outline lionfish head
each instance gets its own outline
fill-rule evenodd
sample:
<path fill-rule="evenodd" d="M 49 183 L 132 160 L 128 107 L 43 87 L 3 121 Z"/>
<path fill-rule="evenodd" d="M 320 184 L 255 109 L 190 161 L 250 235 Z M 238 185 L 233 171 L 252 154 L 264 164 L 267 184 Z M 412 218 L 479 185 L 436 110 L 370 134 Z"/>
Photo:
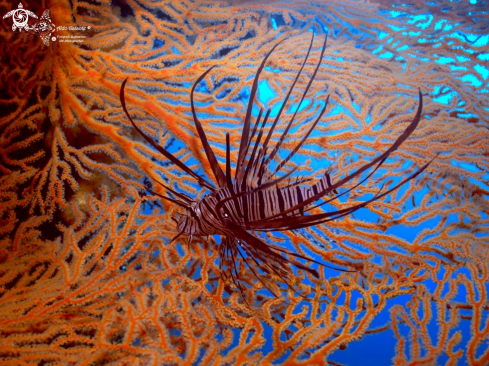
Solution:
<path fill-rule="evenodd" d="M 190 215 L 186 214 L 180 217 L 177 224 L 177 229 L 179 233 L 184 235 L 186 236 L 193 235 L 192 228 L 194 228 L 196 223 L 196 220 L 191 217 Z"/>
<path fill-rule="evenodd" d="M 201 231 L 199 223 L 199 218 L 200 212 L 198 208 L 196 208 L 196 202 L 194 201 L 185 209 L 185 213 L 178 218 L 177 225 L 177 229 L 179 234 L 187 236 L 194 235 L 205 235 Z"/>

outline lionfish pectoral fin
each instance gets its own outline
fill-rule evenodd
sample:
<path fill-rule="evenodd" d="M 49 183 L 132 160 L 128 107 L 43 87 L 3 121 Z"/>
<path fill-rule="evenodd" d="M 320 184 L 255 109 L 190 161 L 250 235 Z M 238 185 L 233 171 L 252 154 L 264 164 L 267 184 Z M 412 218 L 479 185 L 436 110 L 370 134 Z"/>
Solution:
<path fill-rule="evenodd" d="M 183 171 L 190 175 L 197 181 L 199 185 L 212 191 L 214 191 L 215 187 L 204 179 L 198 175 L 194 172 L 187 166 L 177 158 L 155 142 L 155 141 L 148 136 L 135 124 L 127 110 L 126 105 L 124 91 L 128 78 L 126 78 L 123 82 L 121 86 L 120 93 L 120 100 L 124 111 L 130 122 L 139 134 L 147 141 L 158 151 L 164 156 L 177 166 Z"/>
<path fill-rule="evenodd" d="M 212 149 L 209 144 L 204 130 L 201 123 L 198 118 L 196 114 L 194 103 L 194 92 L 196 87 L 215 66 L 212 66 L 199 77 L 193 85 L 191 91 L 190 97 L 191 103 L 191 107 L 193 119 L 202 144 L 208 161 L 210 165 L 214 175 L 220 188 L 226 187 L 226 178 L 218 162 Z"/>
<path fill-rule="evenodd" d="M 283 256 L 271 249 L 274 246 L 270 246 L 249 233 L 245 230 L 237 225 L 233 225 L 232 229 L 235 236 L 241 240 L 242 246 L 246 253 L 261 270 L 276 276 L 290 289 L 299 296 L 306 298 L 306 297 L 296 291 L 290 282 L 290 277 L 292 272 L 289 267 L 289 264 L 293 265 L 310 273 L 314 276 L 318 278 L 319 276 L 318 272 L 292 259 Z M 253 270 L 252 271 L 257 279 L 258 279 L 263 283 L 267 281 L 261 281 L 257 274 L 247 262 L 248 267 Z M 276 296 L 270 288 L 266 285 L 263 285 L 275 296 Z"/>
<path fill-rule="evenodd" d="M 237 258 L 236 257 L 236 253 L 240 254 L 238 249 L 235 244 L 235 238 L 231 238 L 227 236 L 224 236 L 221 242 L 220 255 L 220 271 L 224 276 L 227 280 L 226 271 L 227 266 L 231 280 L 236 287 L 239 291 L 246 304 L 249 305 L 244 295 L 244 291 L 240 278 L 240 273 L 236 265 Z"/>
<path fill-rule="evenodd" d="M 264 287 L 276 298 L 280 297 L 279 296 L 275 294 L 275 293 L 270 287 L 260 274 L 256 272 L 254 268 L 248 261 L 246 257 L 241 251 L 241 250 L 238 245 L 237 249 L 240 255 L 243 259 L 245 263 L 252 272 L 253 274 Z M 245 250 L 246 254 L 252 259 L 254 263 L 266 273 L 270 273 L 270 271 L 266 268 L 261 268 L 261 267 L 257 260 Z"/>

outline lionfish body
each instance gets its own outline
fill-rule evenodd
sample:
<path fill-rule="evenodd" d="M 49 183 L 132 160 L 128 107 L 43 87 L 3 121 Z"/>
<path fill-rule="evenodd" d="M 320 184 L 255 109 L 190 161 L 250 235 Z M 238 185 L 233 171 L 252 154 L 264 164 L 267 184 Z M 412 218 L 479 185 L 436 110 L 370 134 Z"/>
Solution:
<path fill-rule="evenodd" d="M 237 264 L 239 259 L 274 296 L 270 275 L 277 277 L 290 287 L 291 264 L 319 278 L 318 272 L 297 259 L 313 262 L 323 266 L 329 266 L 276 244 L 266 243 L 255 234 L 259 232 L 292 231 L 325 223 L 347 215 L 392 192 L 424 171 L 431 161 L 393 187 L 369 200 L 345 209 L 317 214 L 308 214 L 312 209 L 334 200 L 363 184 L 410 135 L 416 128 L 420 120 L 422 109 L 422 96 L 420 90 L 418 111 L 412 121 L 391 147 L 371 161 L 333 184 L 328 172 L 314 184 L 310 184 L 311 179 L 299 179 L 291 183 L 289 178 L 295 169 L 279 177 L 276 176 L 301 147 L 322 117 L 328 104 L 329 96 L 317 118 L 312 124 L 306 134 L 290 154 L 272 169 L 269 163 L 275 158 L 312 83 L 323 58 L 327 37 L 324 42 L 318 64 L 287 127 L 274 147 L 269 146 L 273 131 L 308 58 L 314 39 L 313 35 L 306 57 L 280 109 L 267 134 L 263 132 L 270 114 L 270 109 L 261 121 L 262 113 L 261 109 L 252 132 L 250 126 L 251 114 L 260 74 L 269 56 L 280 43 L 276 44 L 266 56 L 257 71 L 252 87 L 243 126 L 241 141 L 233 181 L 231 168 L 229 133 L 226 137 L 226 168 L 222 170 L 207 139 L 194 107 L 194 91 L 197 85 L 213 68 L 208 69 L 193 85 L 190 95 L 193 119 L 198 133 L 218 187 L 198 175 L 182 162 L 141 131 L 128 113 L 124 97 L 124 89 L 127 79 L 122 84 L 120 94 L 121 104 L 129 120 L 137 131 L 164 156 L 196 180 L 200 186 L 211 191 L 198 201 L 157 181 L 175 197 L 162 196 L 148 189 L 152 193 L 183 207 L 185 212 L 177 222 L 178 235 L 188 236 L 190 241 L 193 236 L 221 235 L 220 254 L 220 267 L 222 276 L 230 278 L 241 293 L 243 289 Z M 363 179 L 340 194 L 336 191 L 369 169 L 370 173 Z M 326 196 L 330 198 L 319 204 L 313 204 Z"/>
<path fill-rule="evenodd" d="M 216 208 L 220 202 L 229 199 L 221 208 L 226 212 L 222 215 L 225 219 L 241 225 L 245 229 L 249 229 L 246 222 L 253 222 L 262 221 L 300 205 L 306 199 L 311 198 L 330 184 L 329 175 L 324 175 L 322 179 L 312 186 L 300 185 L 270 188 L 265 190 L 251 192 L 245 196 L 232 200 L 234 193 L 239 190 L 235 187 L 231 190 L 227 188 L 222 188 L 204 196 L 202 199 L 191 203 L 192 210 L 195 214 L 195 218 L 188 213 L 180 218 L 177 225 L 177 231 L 187 236 L 203 236 L 219 234 L 224 235 L 229 235 L 229 230 L 226 222 L 221 221 Z M 289 216 L 303 213 L 306 208 L 302 207 L 284 215 Z M 250 186 L 246 191 L 251 191 Z"/>

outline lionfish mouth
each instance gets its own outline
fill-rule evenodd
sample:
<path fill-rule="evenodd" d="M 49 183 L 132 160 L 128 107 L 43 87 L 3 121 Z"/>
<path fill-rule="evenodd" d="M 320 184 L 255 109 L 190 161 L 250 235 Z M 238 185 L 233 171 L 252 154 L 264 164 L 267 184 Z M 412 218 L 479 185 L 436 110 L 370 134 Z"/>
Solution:
<path fill-rule="evenodd" d="M 327 39 L 326 34 L 319 60 L 292 118 L 269 154 L 267 154 L 273 132 L 308 59 L 314 40 L 314 33 L 305 58 L 265 138 L 264 131 L 269 119 L 271 108 L 267 112 L 262 120 L 262 108 L 251 131 L 252 111 L 261 73 L 270 55 L 283 41 L 272 47 L 259 66 L 253 82 L 245 115 L 234 177 L 231 172 L 231 165 L 229 133 L 226 134 L 226 162 L 225 171 L 221 168 L 209 143 L 194 106 L 194 92 L 196 87 L 211 71 L 215 66 L 211 67 L 198 78 L 191 89 L 190 98 L 193 120 L 207 159 L 212 169 L 216 185 L 200 176 L 141 130 L 132 119 L 126 107 L 124 91 L 128 78 L 123 81 L 120 91 L 121 105 L 129 121 L 142 137 L 166 158 L 210 192 L 197 202 L 200 213 L 191 218 L 189 233 L 205 234 L 209 227 L 223 227 L 223 233 L 220 248 L 220 270 L 223 278 L 230 279 L 245 299 L 244 292 L 246 285 L 239 279 L 244 266 L 248 268 L 256 279 L 276 297 L 274 282 L 278 279 L 293 290 L 291 265 L 315 277 L 320 278 L 318 271 L 304 263 L 308 262 L 346 272 L 357 272 L 329 266 L 319 261 L 275 244 L 267 243 L 255 234 L 259 231 L 270 232 L 291 231 L 323 224 L 350 214 L 393 192 L 422 173 L 434 159 L 430 161 L 390 189 L 383 191 L 383 186 L 373 198 L 348 208 L 315 214 L 308 214 L 311 210 L 337 199 L 358 187 L 370 178 L 393 152 L 411 135 L 418 125 L 422 114 L 423 102 L 422 93 L 418 88 L 419 102 L 417 111 L 412 121 L 390 147 L 368 163 L 333 184 L 329 172 L 313 184 L 305 185 L 313 178 L 304 178 L 291 183 L 286 181 L 295 171 L 295 168 L 280 177 L 273 179 L 301 148 L 320 121 L 328 106 L 329 95 L 324 102 L 324 106 L 306 134 L 288 156 L 271 169 L 270 163 L 274 160 L 285 139 L 317 73 L 324 55 Z M 195 202 L 187 195 L 179 192 L 156 180 L 172 197 L 165 196 L 148 189 L 150 193 L 181 206 L 192 214 L 191 202 Z M 367 176 L 348 189 L 343 187 L 369 169 Z M 320 203 L 314 204 L 327 195 L 332 196 Z M 181 231 L 172 241 L 177 240 L 181 235 Z"/>

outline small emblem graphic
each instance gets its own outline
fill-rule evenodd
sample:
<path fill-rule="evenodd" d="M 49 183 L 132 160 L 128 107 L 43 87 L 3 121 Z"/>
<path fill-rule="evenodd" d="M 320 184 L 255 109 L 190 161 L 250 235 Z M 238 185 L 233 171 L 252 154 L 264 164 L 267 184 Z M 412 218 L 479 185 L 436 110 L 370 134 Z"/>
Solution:
<path fill-rule="evenodd" d="M 52 23 L 49 10 L 45 10 L 39 21 L 33 26 L 28 25 L 29 16 L 37 19 L 38 17 L 32 12 L 23 8 L 23 4 L 19 3 L 18 8 L 9 12 L 3 16 L 4 19 L 11 16 L 14 23 L 12 27 L 13 32 L 19 29 L 19 31 L 24 30 L 29 33 L 39 36 L 45 45 L 48 46 L 51 39 L 56 37 L 51 38 L 52 34 L 55 30 L 55 25 Z"/>
<path fill-rule="evenodd" d="M 9 12 L 3 16 L 4 19 L 8 17 L 12 16 L 14 24 L 13 23 L 12 30 L 14 31 L 18 28 L 20 32 L 24 27 L 27 32 L 30 28 L 28 22 L 29 16 L 31 16 L 35 18 L 38 18 L 34 13 L 28 10 L 23 9 L 23 7 L 21 3 L 19 3 L 18 8 Z"/>
<path fill-rule="evenodd" d="M 34 30 L 39 36 L 42 40 L 46 46 L 48 46 L 52 34 L 55 30 L 55 25 L 52 23 L 49 10 L 45 10 L 40 20 L 33 28 Z"/>

